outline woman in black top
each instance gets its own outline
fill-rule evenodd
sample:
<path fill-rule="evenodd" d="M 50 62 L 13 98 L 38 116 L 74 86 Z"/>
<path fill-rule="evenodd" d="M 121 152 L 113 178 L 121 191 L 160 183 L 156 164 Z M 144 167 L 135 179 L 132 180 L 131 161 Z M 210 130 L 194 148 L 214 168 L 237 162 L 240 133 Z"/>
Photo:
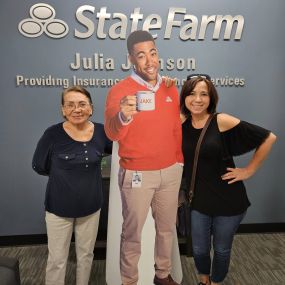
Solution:
<path fill-rule="evenodd" d="M 111 152 L 112 143 L 106 136 L 102 124 L 89 121 L 93 111 L 92 101 L 89 91 L 76 85 L 65 90 L 62 94 L 62 111 L 65 121 L 50 127 L 46 130 L 37 145 L 34 155 L 32 165 L 34 170 L 41 175 L 45 175 L 49 177 L 46 190 L 45 204 L 49 254 L 46 271 L 46 285 L 60 285 L 64 283 L 67 260 L 72 233 L 74 228 L 77 262 L 76 285 L 87 285 L 93 260 L 93 251 L 98 229 L 100 210 L 103 201 L 101 174 L 101 161 L 104 154 Z"/>
<path fill-rule="evenodd" d="M 192 201 L 191 221 L 192 233 L 193 253 L 196 267 L 199 273 L 200 285 L 207 284 L 218 284 L 223 281 L 227 274 L 230 260 L 230 254 L 234 235 L 250 204 L 247 196 L 245 187 L 242 181 L 249 178 L 254 174 L 268 154 L 276 138 L 274 134 L 269 131 L 236 118 L 227 114 L 215 114 L 208 128 L 202 143 L 199 156 L 195 184 L 194 197 Z M 182 146 L 184 157 L 184 178 L 189 189 L 191 179 L 195 148 L 200 134 L 210 114 L 215 113 L 218 100 L 218 94 L 208 75 L 193 75 L 188 77 L 182 89 L 180 101 L 183 120 L 182 130 L 183 138 Z M 256 149 L 248 165 L 243 168 L 236 168 L 232 157 Z M 210 257 L 211 241 L 213 235 L 213 244 L 214 254 L 212 262 Z"/>

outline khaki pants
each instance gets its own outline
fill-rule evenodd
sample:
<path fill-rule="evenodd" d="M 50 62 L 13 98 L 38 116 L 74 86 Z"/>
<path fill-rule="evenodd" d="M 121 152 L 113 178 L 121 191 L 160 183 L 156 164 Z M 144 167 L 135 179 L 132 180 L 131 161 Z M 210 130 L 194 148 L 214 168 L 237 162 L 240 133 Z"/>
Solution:
<path fill-rule="evenodd" d="M 153 171 L 137 171 L 142 173 L 142 184 L 140 188 L 132 188 L 132 179 L 134 171 L 120 168 L 119 175 L 119 184 L 121 192 L 123 219 L 120 253 L 120 266 L 122 281 L 124 285 L 137 284 L 138 280 L 138 263 L 141 251 L 141 234 L 150 206 L 152 209 L 152 214 L 155 221 L 155 225 L 156 231 L 154 255 L 156 276 L 160 278 L 166 278 L 171 270 L 171 253 L 173 238 L 173 234 L 175 230 L 178 199 L 178 194 L 182 173 L 182 166 L 177 163 L 164 169 Z"/>
<path fill-rule="evenodd" d="M 64 285 L 65 275 L 71 239 L 73 230 L 75 234 L 75 244 L 77 261 L 76 278 L 76 285 L 86 285 L 88 284 L 93 258 L 93 252 L 98 230 L 100 211 L 99 209 L 97 212 L 88 216 L 79 218 L 66 218 L 60 217 L 46 211 L 46 221 L 48 240 L 48 249 L 49 251 L 46 270 L 46 278 L 45 285 Z"/>

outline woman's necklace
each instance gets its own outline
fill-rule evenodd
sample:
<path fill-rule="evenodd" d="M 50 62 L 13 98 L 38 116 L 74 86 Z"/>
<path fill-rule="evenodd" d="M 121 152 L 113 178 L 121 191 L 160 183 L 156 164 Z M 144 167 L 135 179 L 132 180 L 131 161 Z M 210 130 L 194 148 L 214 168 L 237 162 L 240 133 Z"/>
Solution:
<path fill-rule="evenodd" d="M 85 125 L 80 128 L 77 127 L 67 122 L 64 129 L 71 138 L 78 141 L 88 141 L 92 138 L 94 131 L 94 127 L 95 127 L 92 122 L 88 121 L 87 121 Z"/>

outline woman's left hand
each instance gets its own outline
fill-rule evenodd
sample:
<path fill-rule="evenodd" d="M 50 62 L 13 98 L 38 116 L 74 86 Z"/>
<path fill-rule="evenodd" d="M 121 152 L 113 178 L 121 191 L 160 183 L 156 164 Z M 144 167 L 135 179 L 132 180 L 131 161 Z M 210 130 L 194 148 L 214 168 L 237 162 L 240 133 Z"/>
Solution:
<path fill-rule="evenodd" d="M 254 173 L 253 173 L 246 168 L 227 168 L 227 170 L 228 172 L 223 175 L 222 176 L 222 180 L 228 180 L 228 184 L 231 184 L 235 182 L 245 180 L 251 177 Z"/>
<path fill-rule="evenodd" d="M 172 85 L 176 86 L 177 80 L 176 78 L 172 78 L 168 76 L 162 76 L 163 83 L 164 81 L 167 88 L 174 86 Z"/>

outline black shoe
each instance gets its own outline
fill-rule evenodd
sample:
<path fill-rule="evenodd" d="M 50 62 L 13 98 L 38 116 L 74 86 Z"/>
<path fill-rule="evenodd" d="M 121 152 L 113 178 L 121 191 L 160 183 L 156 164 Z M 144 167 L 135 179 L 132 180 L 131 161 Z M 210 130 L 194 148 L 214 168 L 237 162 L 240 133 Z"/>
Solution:
<path fill-rule="evenodd" d="M 181 285 L 179 284 L 173 280 L 170 274 L 165 278 L 157 278 L 159 277 L 155 276 L 153 282 L 155 285 Z"/>

